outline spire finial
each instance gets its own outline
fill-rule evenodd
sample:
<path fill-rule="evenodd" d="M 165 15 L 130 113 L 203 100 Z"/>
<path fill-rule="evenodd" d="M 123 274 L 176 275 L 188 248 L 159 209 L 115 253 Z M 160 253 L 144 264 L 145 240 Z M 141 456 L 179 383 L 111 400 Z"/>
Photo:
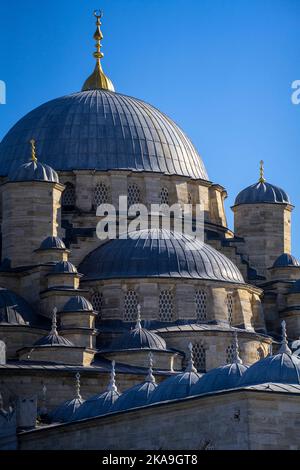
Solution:
<path fill-rule="evenodd" d="M 33 139 L 30 140 L 31 148 L 31 161 L 36 162 L 37 162 L 36 151 L 36 141 Z"/>
<path fill-rule="evenodd" d="M 148 382 L 150 382 L 154 384 L 156 383 L 155 378 L 153 374 L 153 355 L 151 351 L 149 354 L 149 365 L 148 374 L 145 381 Z"/>
<path fill-rule="evenodd" d="M 238 337 L 237 332 L 234 332 L 234 363 L 242 364 L 243 363 L 241 357 L 239 355 L 239 348 Z"/>
<path fill-rule="evenodd" d="M 191 342 L 190 342 L 188 346 L 189 352 L 189 358 L 187 366 L 185 370 L 187 372 L 197 372 L 197 370 L 194 365 L 193 356 L 193 346 Z"/>
<path fill-rule="evenodd" d="M 286 323 L 284 320 L 281 322 L 282 332 L 282 339 L 281 346 L 278 352 L 280 354 L 284 353 L 289 354 L 291 354 L 291 351 L 288 345 L 286 327 Z"/>
<path fill-rule="evenodd" d="M 77 372 L 75 376 L 76 382 L 76 397 L 79 401 L 80 400 L 82 399 L 80 391 L 81 389 L 80 377 L 81 377 L 79 372 Z"/>
<path fill-rule="evenodd" d="M 111 81 L 104 73 L 102 67 L 101 60 L 104 56 L 101 50 L 102 46 L 101 42 L 103 38 L 103 35 L 101 29 L 101 20 L 103 16 L 103 12 L 99 10 L 95 10 L 94 15 L 96 19 L 96 30 L 94 34 L 94 38 L 96 42 L 95 46 L 97 50 L 92 54 L 96 60 L 96 66 L 92 74 L 85 82 L 81 91 L 98 90 L 102 89 L 114 92 L 114 87 Z"/>
<path fill-rule="evenodd" d="M 137 320 L 135 328 L 137 329 L 141 329 L 142 328 L 141 325 L 141 306 L 139 303 L 137 306 Z"/>
<path fill-rule="evenodd" d="M 262 159 L 260 162 L 260 175 L 259 182 L 261 183 L 265 183 L 266 181 L 266 180 L 264 176 L 264 162 Z"/>
<path fill-rule="evenodd" d="M 55 308 L 53 309 L 52 324 L 51 333 L 49 334 L 54 335 L 58 335 L 57 328 L 57 308 Z"/>
<path fill-rule="evenodd" d="M 113 392 L 117 393 L 118 392 L 115 380 L 116 373 L 115 372 L 115 361 L 113 360 L 111 364 L 111 370 L 110 381 L 108 386 L 108 390 L 109 392 Z"/>

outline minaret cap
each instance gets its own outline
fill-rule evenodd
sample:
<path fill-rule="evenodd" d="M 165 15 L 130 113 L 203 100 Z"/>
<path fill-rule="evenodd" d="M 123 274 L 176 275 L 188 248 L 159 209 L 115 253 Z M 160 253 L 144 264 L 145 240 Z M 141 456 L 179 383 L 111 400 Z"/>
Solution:
<path fill-rule="evenodd" d="M 96 65 L 94 71 L 90 77 L 86 80 L 83 86 L 82 91 L 98 90 L 107 90 L 113 92 L 115 91 L 114 87 L 111 81 L 105 74 L 103 71 L 101 61 L 104 55 L 101 50 L 101 40 L 103 39 L 103 35 L 101 29 L 101 19 L 103 16 L 103 12 L 95 9 L 94 14 L 96 18 L 96 26 L 97 28 L 93 38 L 96 40 L 96 50 L 93 55 L 96 60 Z"/>

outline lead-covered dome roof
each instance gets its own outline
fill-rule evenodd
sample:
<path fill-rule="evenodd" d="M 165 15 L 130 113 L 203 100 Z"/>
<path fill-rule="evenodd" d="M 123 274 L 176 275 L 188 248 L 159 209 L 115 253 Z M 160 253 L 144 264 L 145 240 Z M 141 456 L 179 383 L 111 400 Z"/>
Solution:
<path fill-rule="evenodd" d="M 9 181 L 14 182 L 42 181 L 44 182 L 59 183 L 59 178 L 57 173 L 49 165 L 42 163 L 38 161 L 31 161 L 20 165 L 16 169 L 15 167 L 10 170 L 8 175 Z M 2 163 L 0 159 L 0 169 Z"/>
<path fill-rule="evenodd" d="M 43 318 L 36 314 L 31 307 L 22 297 L 10 290 L 5 288 L 0 288 L 0 323 L 22 325 L 38 326 L 42 324 L 47 324 L 48 322 L 43 320 Z"/>
<path fill-rule="evenodd" d="M 246 188 L 240 192 L 236 198 L 234 206 L 245 204 L 270 203 L 273 204 L 291 204 L 290 198 L 286 192 L 282 189 L 276 186 L 266 182 L 258 182 Z"/>
<path fill-rule="evenodd" d="M 79 267 L 79 271 L 89 279 L 100 279 L 163 277 L 182 278 L 205 279 L 240 283 L 244 282 L 241 272 L 228 258 L 207 244 L 203 244 L 187 235 L 181 235 L 167 230 L 149 229 L 130 233 L 130 237 L 112 240 L 97 248 L 86 257 Z"/>
<path fill-rule="evenodd" d="M 37 140 L 39 152 L 44 163 L 59 171 L 68 170 L 121 170 L 144 171 L 181 175 L 193 178 L 207 180 L 208 176 L 201 158 L 192 143 L 180 128 L 168 117 L 156 108 L 141 100 L 106 90 L 91 90 L 72 94 L 49 101 L 30 112 L 11 129 L 0 144 L 0 175 L 5 176 L 14 174 L 22 162 L 26 163 L 28 159 L 28 141 L 33 138 Z"/>
<path fill-rule="evenodd" d="M 284 253 L 278 257 L 275 261 L 273 265 L 273 268 L 290 267 L 300 267 L 300 263 L 299 260 L 292 255 L 287 253 Z"/>

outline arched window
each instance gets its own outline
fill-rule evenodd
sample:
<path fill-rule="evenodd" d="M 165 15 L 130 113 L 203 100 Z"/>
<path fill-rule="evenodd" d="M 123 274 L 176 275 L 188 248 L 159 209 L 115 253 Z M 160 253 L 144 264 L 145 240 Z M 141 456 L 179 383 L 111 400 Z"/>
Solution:
<path fill-rule="evenodd" d="M 65 189 L 62 195 L 62 206 L 63 210 L 73 210 L 75 206 L 76 202 L 76 197 L 75 188 L 73 184 L 69 182 L 68 182 L 66 183 L 65 184 Z"/>
<path fill-rule="evenodd" d="M 233 363 L 235 359 L 235 347 L 232 343 L 231 345 L 227 347 L 226 352 L 226 363 L 229 364 Z"/>
<path fill-rule="evenodd" d="M 231 325 L 233 324 L 234 314 L 234 300 L 232 294 L 228 294 L 226 299 L 227 313 L 228 321 L 229 325 Z"/>
<path fill-rule="evenodd" d="M 124 302 L 124 306 L 123 321 L 126 322 L 133 322 L 137 320 L 138 295 L 137 294 L 134 290 L 128 290 L 125 295 Z"/>
<path fill-rule="evenodd" d="M 100 292 L 95 292 L 92 296 L 92 303 L 94 310 L 98 312 L 98 316 L 101 316 L 103 304 L 103 294 Z"/>
<path fill-rule="evenodd" d="M 161 189 L 160 194 L 160 204 L 163 205 L 169 205 L 169 194 L 168 189 L 164 187 L 164 188 Z"/>
<path fill-rule="evenodd" d="M 96 186 L 94 190 L 93 202 L 93 206 L 96 210 L 99 205 L 103 204 L 107 204 L 109 201 L 109 189 L 107 185 L 103 182 L 99 182 Z"/>
<path fill-rule="evenodd" d="M 193 344 L 193 352 L 194 364 L 198 372 L 206 372 L 206 351 L 204 345 L 201 343 L 195 343 L 197 344 Z"/>
<path fill-rule="evenodd" d="M 164 290 L 160 292 L 159 301 L 159 320 L 163 322 L 172 322 L 174 319 L 174 306 L 173 295 L 171 291 L 169 290 Z"/>
<path fill-rule="evenodd" d="M 140 188 L 136 185 L 138 184 L 133 183 L 128 186 L 128 207 L 129 207 L 135 204 L 139 204 L 141 201 L 141 195 Z"/>
<path fill-rule="evenodd" d="M 195 294 L 195 299 L 196 315 L 197 321 L 202 322 L 207 321 L 207 295 L 206 291 L 202 290 L 197 290 Z"/>

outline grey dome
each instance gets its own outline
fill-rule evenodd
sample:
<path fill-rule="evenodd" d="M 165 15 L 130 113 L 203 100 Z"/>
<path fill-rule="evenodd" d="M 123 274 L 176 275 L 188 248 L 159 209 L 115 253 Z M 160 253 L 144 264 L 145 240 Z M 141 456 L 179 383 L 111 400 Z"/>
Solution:
<path fill-rule="evenodd" d="M 139 326 L 136 326 L 135 328 L 127 332 L 120 337 L 115 339 L 111 344 L 109 349 L 112 350 L 143 349 L 166 350 L 166 344 L 165 340 L 156 334 L 146 329 Z"/>
<path fill-rule="evenodd" d="M 192 387 L 191 391 L 191 395 L 195 395 L 217 391 L 221 390 L 230 389 L 237 387 L 242 376 L 247 371 L 248 367 L 238 363 L 233 363 L 213 369 L 201 377 L 196 384 Z"/>
<path fill-rule="evenodd" d="M 0 288 L 0 324 L 2 323 L 22 325 L 28 325 L 32 326 L 40 324 L 43 321 L 42 318 L 35 314 L 32 309 L 30 305 L 21 297 L 15 293 L 5 288 Z"/>
<path fill-rule="evenodd" d="M 42 242 L 39 249 L 42 250 L 59 249 L 64 250 L 67 248 L 66 247 L 64 243 L 59 237 L 55 236 L 49 236 Z"/>
<path fill-rule="evenodd" d="M 76 297 L 72 297 L 67 301 L 62 310 L 62 312 L 70 312 L 85 311 L 85 312 L 89 311 L 93 311 L 93 307 L 91 303 L 85 298 L 81 296 L 74 296 Z"/>
<path fill-rule="evenodd" d="M 152 396 L 157 387 L 157 384 L 148 380 L 147 380 L 140 384 L 132 387 L 124 392 L 118 399 L 113 406 L 111 412 L 119 411 L 139 407 L 146 405 L 150 402 Z"/>
<path fill-rule="evenodd" d="M 8 177 L 10 182 L 35 181 L 41 181 L 59 183 L 59 179 L 57 173 L 49 166 L 38 161 L 31 161 L 18 166 L 16 169 L 14 168 L 10 171 Z M 1 163 L 0 166 L 1 169 Z"/>
<path fill-rule="evenodd" d="M 275 261 L 273 265 L 274 268 L 285 267 L 300 267 L 300 263 L 299 260 L 290 254 L 286 253 L 284 253 L 278 257 Z"/>
<path fill-rule="evenodd" d="M 52 100 L 33 110 L 19 121 L 6 135 L 0 145 L 0 175 L 14 174 L 21 162 L 25 163 L 28 158 L 28 141 L 33 138 L 37 140 L 39 153 L 43 157 L 43 161 L 58 171 L 69 170 L 121 170 L 144 171 L 181 175 L 193 178 L 207 180 L 208 176 L 201 158 L 188 138 L 171 119 L 154 107 L 138 99 L 103 90 L 80 92 Z"/>
<path fill-rule="evenodd" d="M 300 384 L 300 359 L 294 355 L 286 353 L 280 353 L 273 356 L 270 356 L 253 364 L 242 376 L 239 386 L 245 386 L 266 383 L 277 383 Z"/>
<path fill-rule="evenodd" d="M 76 413 L 74 414 L 73 419 L 74 421 L 79 420 L 90 418 L 108 413 L 112 408 L 116 400 L 119 398 L 120 394 L 116 391 L 112 390 L 109 390 L 101 394 L 94 396 L 85 401 L 78 409 Z"/>
<path fill-rule="evenodd" d="M 266 182 L 258 182 L 246 188 L 239 193 L 235 201 L 235 205 L 264 203 L 291 204 L 290 198 L 285 191 L 278 187 Z"/>
<path fill-rule="evenodd" d="M 34 343 L 34 347 L 55 347 L 57 346 L 70 347 L 74 346 L 74 344 L 66 338 L 65 338 L 57 333 L 55 333 L 51 331 L 48 335 L 44 336 Z"/>
<path fill-rule="evenodd" d="M 153 393 L 149 402 L 153 403 L 170 400 L 183 398 L 188 396 L 191 394 L 192 388 L 198 381 L 200 379 L 201 375 L 196 372 L 192 371 L 184 371 L 173 376 L 161 382 Z"/>
<path fill-rule="evenodd" d="M 228 258 L 207 244 L 203 244 L 186 235 L 179 239 L 180 235 L 166 230 L 151 229 L 131 233 L 129 238 L 112 240 L 99 247 L 88 255 L 80 265 L 79 270 L 89 279 L 142 278 L 151 277 L 155 278 L 162 277 L 204 279 L 240 283 L 244 282 L 241 272 Z M 186 247 L 187 242 L 192 250 Z"/>
<path fill-rule="evenodd" d="M 64 273 L 71 274 L 77 274 L 78 272 L 76 267 L 70 262 L 65 261 L 61 261 L 61 262 L 56 263 L 54 267 L 53 272 L 57 274 L 66 274 Z"/>
<path fill-rule="evenodd" d="M 75 398 L 67 401 L 62 404 L 51 413 L 50 418 L 52 423 L 61 422 L 69 422 L 73 420 L 76 413 L 79 408 L 84 402 L 85 401 L 81 398 Z"/>

